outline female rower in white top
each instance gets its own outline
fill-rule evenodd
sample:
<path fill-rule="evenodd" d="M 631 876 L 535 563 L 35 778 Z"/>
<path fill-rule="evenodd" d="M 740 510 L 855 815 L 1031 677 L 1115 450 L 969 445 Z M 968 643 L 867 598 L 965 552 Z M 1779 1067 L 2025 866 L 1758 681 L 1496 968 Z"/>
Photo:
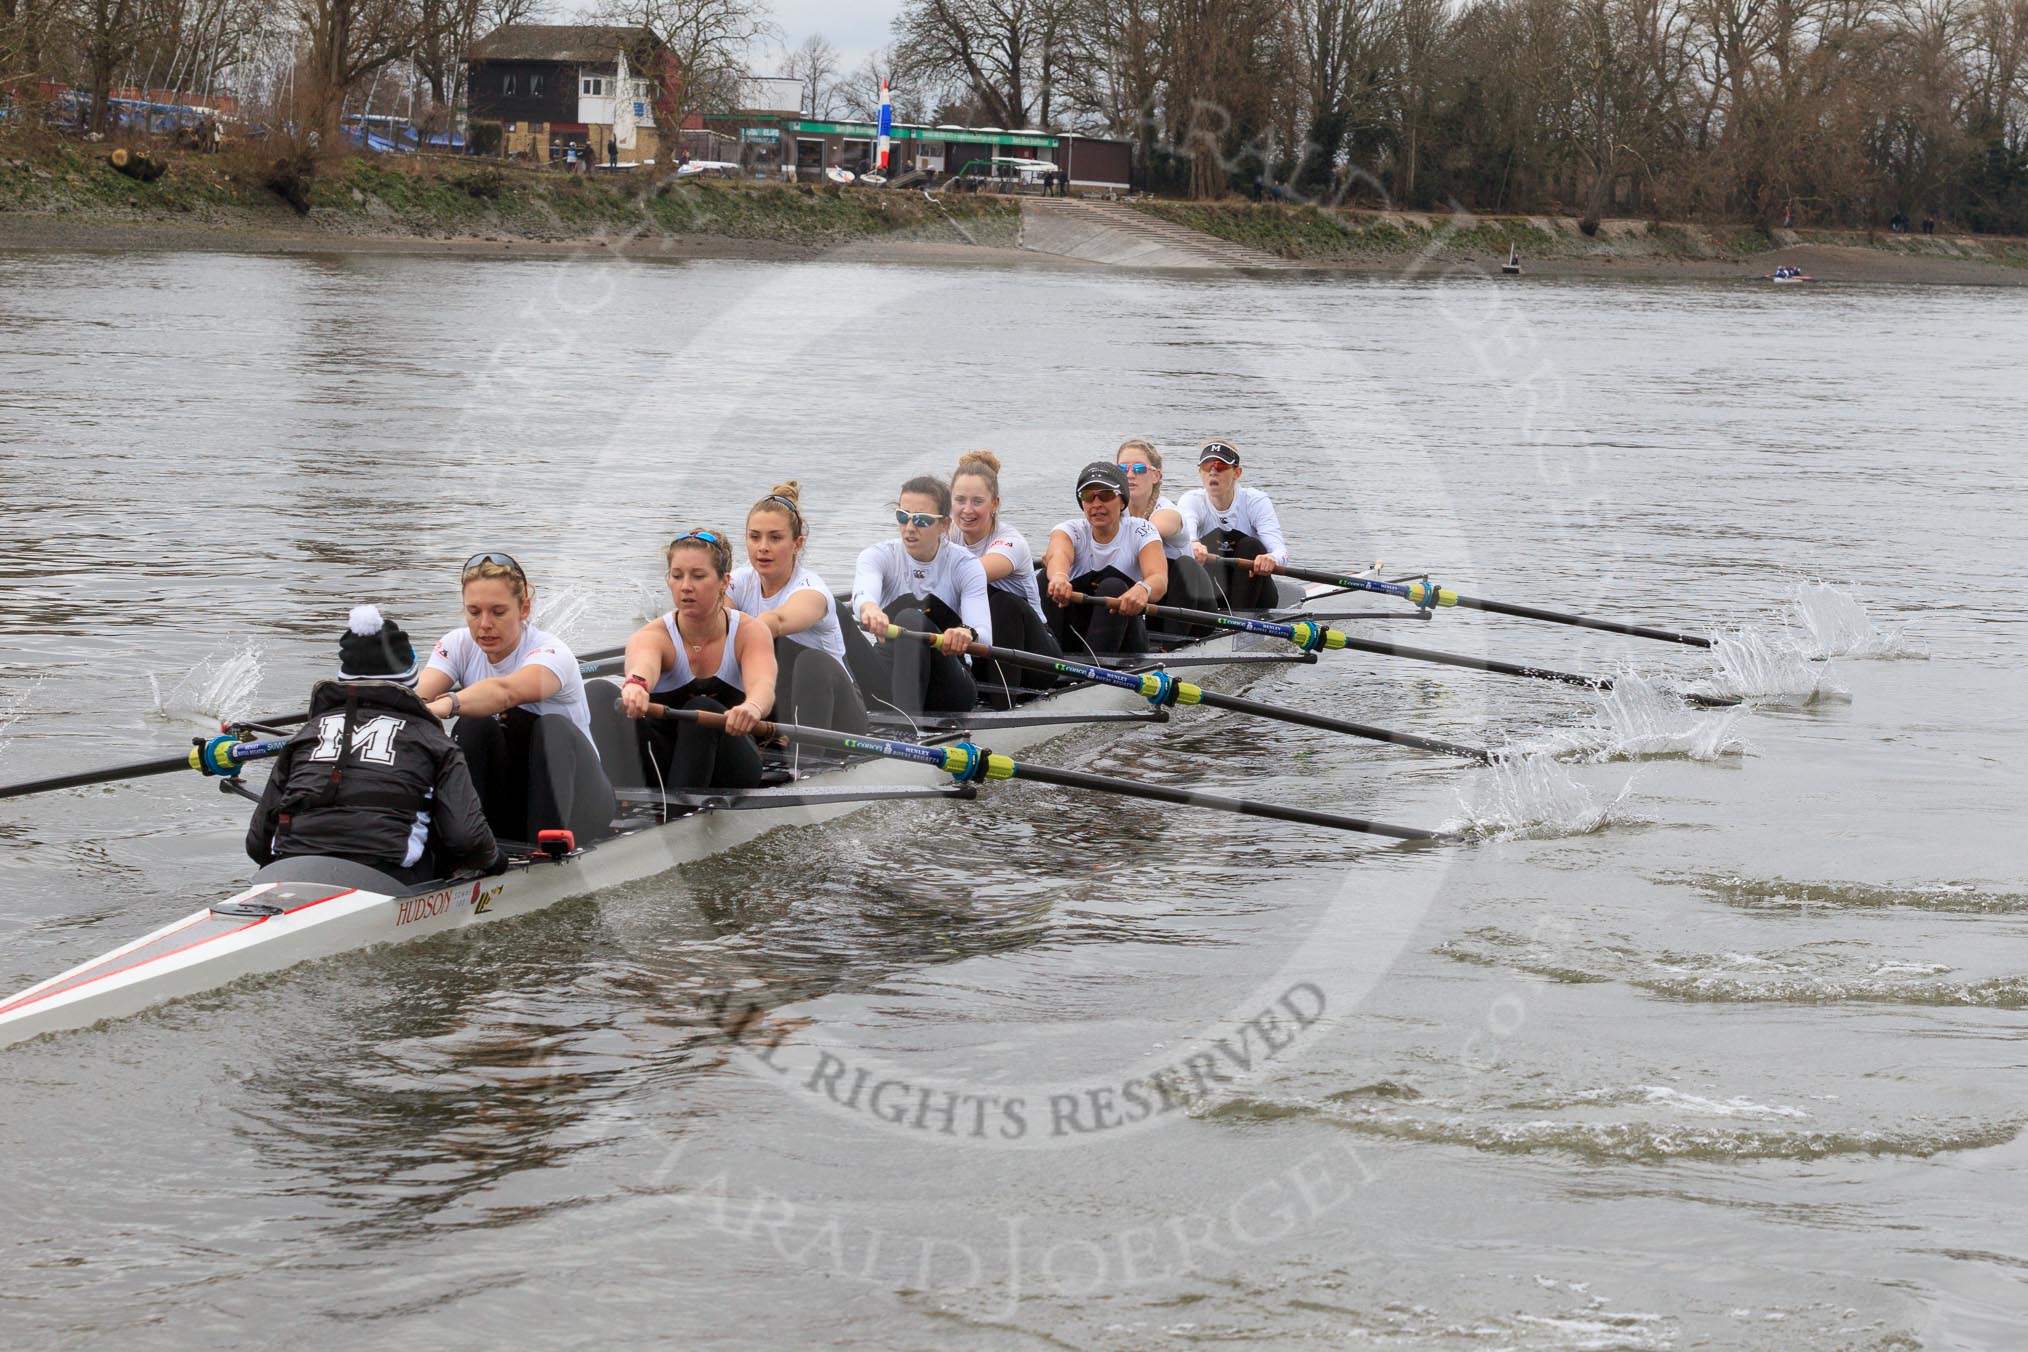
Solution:
<path fill-rule="evenodd" d="M 999 458 L 989 450 L 975 450 L 961 456 L 952 478 L 952 538 L 980 561 L 988 582 L 988 603 L 995 643 L 1010 649 L 1061 656 L 1044 611 L 1031 548 L 1022 533 L 1000 519 Z M 974 658 L 974 676 L 987 703 L 1011 708 L 1015 691 L 1023 688 L 1044 689 L 1054 684 L 1053 676 Z"/>
<path fill-rule="evenodd" d="M 1100 656 L 1146 651 L 1149 646 L 1144 615 L 1147 605 L 1165 596 L 1169 574 L 1160 536 L 1151 522 L 1127 514 L 1128 475 L 1112 462 L 1093 462 L 1078 473 L 1076 497 L 1084 514 L 1054 527 L 1044 556 L 1049 598 L 1058 608 L 1058 638 L 1065 652 L 1087 651 Z M 1106 609 L 1071 604 L 1072 591 L 1110 599 Z"/>
<path fill-rule="evenodd" d="M 1197 541 L 1192 553 L 1224 591 L 1228 607 L 1236 611 L 1270 609 L 1277 603 L 1274 564 L 1288 564 L 1289 554 L 1275 508 L 1266 493 L 1238 484 L 1243 473 L 1238 450 L 1232 443 L 1221 439 L 1204 442 L 1199 451 L 1198 469 L 1203 487 L 1186 494 L 1180 505 L 1189 535 Z M 1251 566 L 1229 560 L 1251 560 Z"/>
<path fill-rule="evenodd" d="M 844 666 L 846 649 L 835 600 L 825 582 L 801 562 L 807 536 L 796 480 L 777 485 L 748 511 L 745 539 L 748 564 L 732 572 L 728 594 L 730 605 L 766 627 L 773 637 L 777 664 L 776 709 L 782 717 L 794 723 L 857 734 L 868 730 L 864 705 Z"/>
<path fill-rule="evenodd" d="M 1128 476 L 1130 514 L 1150 521 L 1161 536 L 1169 570 L 1167 600 L 1184 608 L 1209 609 L 1218 604 L 1218 593 L 1203 565 L 1193 557 L 1193 541 L 1178 505 L 1164 494 L 1162 455 L 1149 439 L 1135 437 L 1125 440 L 1115 452 L 1115 461 Z M 1179 636 L 1199 631 L 1171 624 L 1168 628 Z"/>
<path fill-rule="evenodd" d="M 672 609 L 641 627 L 628 641 L 617 713 L 612 710 L 611 683 L 594 682 L 600 741 L 614 761 L 627 764 L 618 776 L 650 788 L 752 788 L 761 782 L 761 758 L 752 732 L 774 707 L 776 664 L 771 631 L 728 605 L 731 548 L 723 533 L 694 529 L 676 537 L 664 551 Z M 650 702 L 678 708 L 725 713 L 724 733 L 687 721 L 646 719 Z"/>
<path fill-rule="evenodd" d="M 543 830 L 564 829 L 581 845 L 609 833 L 616 805 L 612 789 L 590 736 L 589 706 L 577 659 L 564 643 L 529 623 L 534 594 L 522 566 L 506 553 L 486 552 L 468 558 L 460 575 L 465 625 L 442 636 L 417 682 L 417 694 L 438 718 L 456 719 L 450 734 L 463 751 L 494 835 L 513 842 L 535 842 Z"/>
<path fill-rule="evenodd" d="M 986 575 L 978 559 L 947 537 L 952 499 L 948 484 L 931 476 L 919 476 L 902 485 L 895 513 L 899 536 L 868 547 L 858 558 L 850 607 L 859 626 L 884 642 L 878 650 L 859 645 L 850 648 L 861 690 L 907 713 L 968 711 L 977 703 L 977 688 L 965 654 L 973 639 L 991 644 L 993 632 Z M 889 623 L 923 632 L 941 632 L 938 648 L 913 640 L 883 641 Z"/>

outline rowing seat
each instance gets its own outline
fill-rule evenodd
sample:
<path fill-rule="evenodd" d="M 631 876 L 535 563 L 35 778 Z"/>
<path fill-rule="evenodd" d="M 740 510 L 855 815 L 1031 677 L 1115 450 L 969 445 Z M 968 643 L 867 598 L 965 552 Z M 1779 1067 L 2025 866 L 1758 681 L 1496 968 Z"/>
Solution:
<path fill-rule="evenodd" d="M 409 884 L 370 866 L 348 859 L 330 856 L 303 855 L 283 858 L 261 868 L 253 876 L 252 883 L 311 883 L 398 896 L 431 889 Z"/>

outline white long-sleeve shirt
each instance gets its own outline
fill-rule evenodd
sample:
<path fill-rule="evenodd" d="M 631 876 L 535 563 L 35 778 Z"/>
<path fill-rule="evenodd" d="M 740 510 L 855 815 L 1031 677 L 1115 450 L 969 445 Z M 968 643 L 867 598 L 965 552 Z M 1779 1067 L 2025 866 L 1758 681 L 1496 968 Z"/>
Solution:
<path fill-rule="evenodd" d="M 992 644 L 992 635 L 987 582 L 982 563 L 963 547 L 946 539 L 940 540 L 937 554 L 928 563 L 912 559 L 899 537 L 870 546 L 858 557 L 850 606 L 855 620 L 869 601 L 886 611 L 903 594 L 921 598 L 935 595 L 958 613 L 964 626 L 972 631 L 979 641 Z"/>
<path fill-rule="evenodd" d="M 1273 504 L 1264 492 L 1242 485 L 1236 487 L 1232 506 L 1222 512 L 1210 502 L 1207 492 L 1201 488 L 1186 493 L 1178 507 L 1184 518 L 1185 531 L 1189 539 L 1198 540 L 1215 529 L 1250 535 L 1260 540 L 1277 563 L 1288 564 L 1291 557 Z"/>

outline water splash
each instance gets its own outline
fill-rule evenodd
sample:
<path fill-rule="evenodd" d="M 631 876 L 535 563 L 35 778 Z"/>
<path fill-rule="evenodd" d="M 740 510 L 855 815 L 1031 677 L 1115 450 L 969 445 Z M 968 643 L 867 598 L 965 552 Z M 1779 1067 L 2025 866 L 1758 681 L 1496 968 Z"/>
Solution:
<path fill-rule="evenodd" d="M 1964 914 L 2028 914 L 2028 893 L 1996 889 L 1978 884 L 1955 882 L 1901 885 L 1881 885 L 1851 882 L 1805 882 L 1776 878 L 1758 879 L 1716 875 L 1684 874 L 1663 876 L 1659 881 L 1692 887 L 1723 904 L 1744 910 L 1808 910 L 1812 908 L 1867 910 L 1902 908 Z"/>
<path fill-rule="evenodd" d="M 225 657 L 210 656 L 166 686 L 156 673 L 148 673 L 154 715 L 181 722 L 194 714 L 216 722 L 251 717 L 264 673 L 265 651 L 257 644 L 250 642 Z"/>
<path fill-rule="evenodd" d="M 9 730 L 23 717 L 32 696 L 42 679 L 38 676 L 32 679 L 26 688 L 11 694 L 0 695 L 0 759 L 4 759 L 7 748 Z"/>
<path fill-rule="evenodd" d="M 1783 635 L 1749 628 L 1716 634 L 1711 652 L 1718 671 L 1696 693 L 1798 708 L 1821 701 L 1850 700 L 1849 690 L 1830 679 L 1824 667 L 1809 658 L 1795 642 Z"/>
<path fill-rule="evenodd" d="M 1421 1143 L 1459 1146 L 1494 1154 L 1567 1153 L 1594 1163 L 1664 1164 L 1677 1160 L 1806 1160 L 1837 1156 L 1910 1156 L 1924 1159 L 1943 1153 L 1991 1148 L 2013 1141 L 2024 1125 L 2021 1121 L 1965 1119 L 1906 1123 L 1887 1130 L 1860 1126 L 1814 1129 L 1800 1126 L 1787 1110 L 1735 1100 L 1761 1112 L 1728 1112 L 1729 1103 L 1646 1086 L 1623 1096 L 1631 1115 L 1617 1120 L 1577 1120 L 1570 1117 L 1511 1117 L 1490 1109 L 1439 1115 L 1381 1107 L 1358 1108 L 1236 1095 L 1196 1115 L 1229 1120 L 1284 1119 L 1301 1115 L 1366 1135 Z M 1730 1116 L 1756 1119 L 1751 1125 L 1682 1119 Z M 1570 1111 L 1592 1107 L 1573 1102 Z"/>
<path fill-rule="evenodd" d="M 592 597 L 574 588 L 563 588 L 554 593 L 540 592 L 531 618 L 540 628 L 562 640 L 567 645 L 575 646 L 578 641 L 577 628 L 592 607 Z"/>
<path fill-rule="evenodd" d="M 1704 761 L 1745 754 L 1746 744 L 1733 733 L 1741 715 L 1735 710 L 1716 715 L 1688 708 L 1674 689 L 1629 667 L 1615 673 L 1611 690 L 1600 693 L 1592 718 L 1574 727 L 1553 730 L 1539 739 L 1513 747 L 1513 754 L 1571 758 L 1587 764 L 1639 759 L 1680 758 Z"/>
<path fill-rule="evenodd" d="M 1559 947 L 1529 940 L 1496 928 L 1483 928 L 1433 946 L 1434 955 L 1469 965 L 1510 970 L 1565 984 L 1616 982 L 1661 998 L 1694 1003 L 1803 1005 L 1882 1004 L 1937 1008 L 1967 1007 L 2012 1010 L 2028 1008 L 2028 977 L 2003 975 L 1979 978 L 1962 976 L 1943 964 L 1877 957 L 1855 962 L 1838 953 L 1804 950 L 1772 952 L 1646 953 L 1627 946 L 1580 942 Z"/>
<path fill-rule="evenodd" d="M 1491 838 L 1547 838 L 1592 833 L 1620 821 L 1636 820 L 1621 813 L 1621 806 L 1631 789 L 1631 780 L 1609 801 L 1601 805 L 1590 790 L 1558 762 L 1545 755 L 1521 755 L 1499 759 L 1472 780 L 1473 801 L 1459 800 L 1461 815 L 1442 826 L 1443 832 Z"/>
<path fill-rule="evenodd" d="M 1784 627 L 1805 656 L 1818 660 L 1836 657 L 1888 660 L 1925 660 L 1930 656 L 1904 625 L 1885 627 L 1875 622 L 1859 602 L 1839 589 L 1819 581 L 1799 583 L 1784 620 Z"/>

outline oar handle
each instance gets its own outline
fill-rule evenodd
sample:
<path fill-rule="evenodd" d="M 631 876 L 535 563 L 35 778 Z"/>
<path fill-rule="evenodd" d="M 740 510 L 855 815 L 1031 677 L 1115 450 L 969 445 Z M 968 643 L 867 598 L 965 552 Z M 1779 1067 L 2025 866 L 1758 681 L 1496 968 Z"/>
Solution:
<path fill-rule="evenodd" d="M 654 720 L 673 720 L 693 722 L 709 730 L 725 732 L 727 715 L 720 711 L 683 709 L 661 704 L 650 700 L 642 716 Z M 764 720 L 756 723 L 752 735 L 763 741 L 773 738 L 779 731 L 773 722 Z"/>

